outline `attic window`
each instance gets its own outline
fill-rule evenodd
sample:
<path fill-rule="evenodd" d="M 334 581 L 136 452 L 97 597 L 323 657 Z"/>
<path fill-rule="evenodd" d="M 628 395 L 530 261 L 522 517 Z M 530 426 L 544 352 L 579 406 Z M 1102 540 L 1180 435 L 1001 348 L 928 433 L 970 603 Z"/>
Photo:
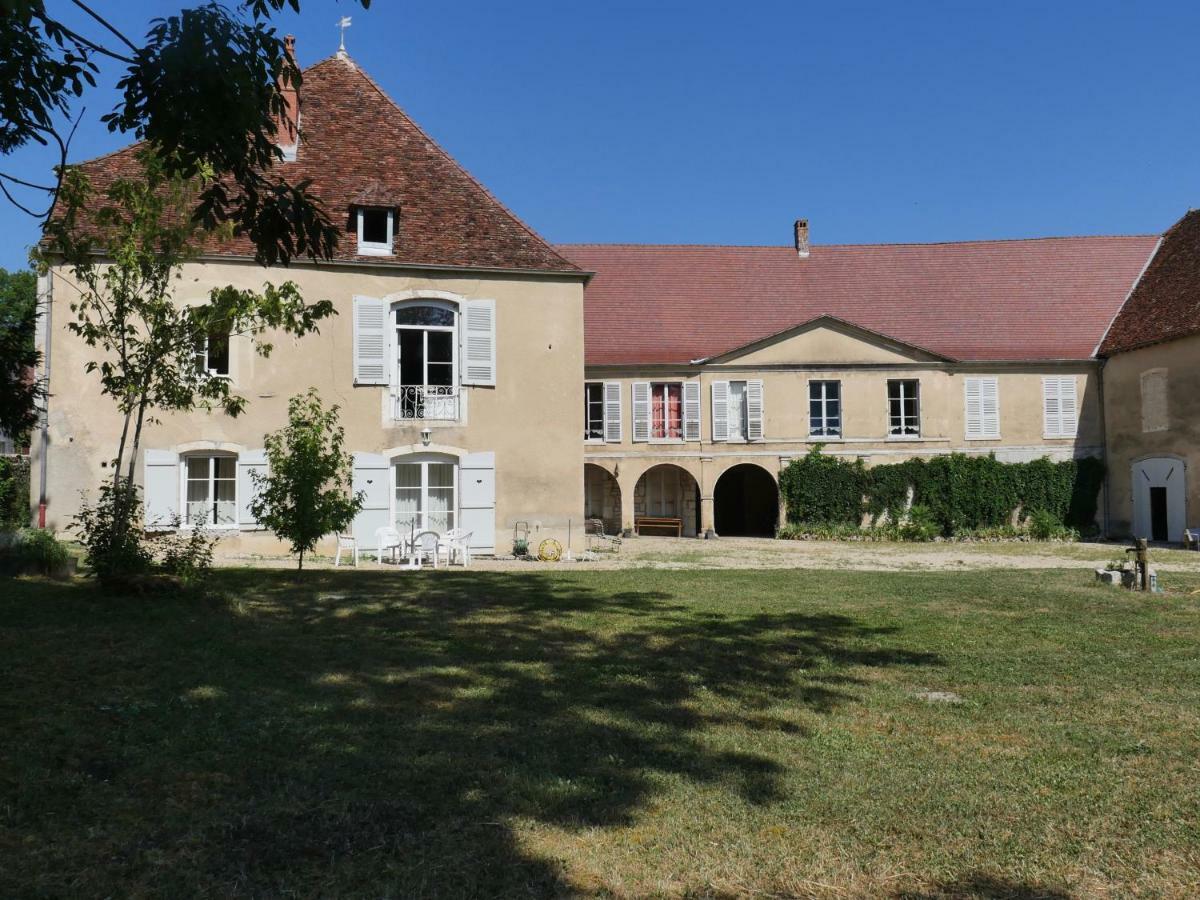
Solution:
<path fill-rule="evenodd" d="M 363 255 L 393 255 L 394 222 L 392 210 L 381 208 L 358 208 L 357 220 L 358 254 Z"/>

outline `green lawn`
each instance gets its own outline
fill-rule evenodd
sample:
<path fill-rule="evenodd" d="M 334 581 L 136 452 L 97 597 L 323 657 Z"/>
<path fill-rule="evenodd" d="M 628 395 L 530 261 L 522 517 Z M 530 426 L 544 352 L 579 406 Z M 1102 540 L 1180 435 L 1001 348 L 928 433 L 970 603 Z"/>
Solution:
<path fill-rule="evenodd" d="M 1169 594 L 1146 598 L 1093 585 L 1085 568 L 1074 572 L 877 573 L 737 572 L 430 573 L 223 571 L 216 578 L 226 600 L 112 599 L 83 584 L 0 580 L 0 897 L 14 897 L 790 896 L 987 897 L 1187 896 L 1200 892 L 1200 604 L 1195 576 L 1165 575 Z M 956 692 L 960 703 L 930 703 L 917 695 L 927 690 Z"/>

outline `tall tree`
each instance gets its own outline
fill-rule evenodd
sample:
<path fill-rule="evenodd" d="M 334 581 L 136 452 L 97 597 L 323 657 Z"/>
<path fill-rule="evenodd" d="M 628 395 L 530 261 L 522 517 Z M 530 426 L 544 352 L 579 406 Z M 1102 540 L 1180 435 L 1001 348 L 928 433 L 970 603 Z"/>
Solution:
<path fill-rule="evenodd" d="M 291 545 L 292 552 L 298 554 L 298 568 L 302 570 L 305 553 L 312 550 L 323 536 L 347 528 L 363 504 L 363 495 L 351 493 L 352 457 L 343 450 L 344 432 L 338 421 L 339 406 L 326 410 L 316 389 L 311 387 L 307 393 L 291 397 L 288 426 L 265 437 L 268 465 L 267 475 L 252 474 L 259 492 L 251 504 L 251 511 L 256 520 Z"/>
<path fill-rule="evenodd" d="M 33 373 L 39 361 L 35 347 L 35 328 L 37 311 L 36 276 L 32 271 L 9 272 L 0 268 L 0 430 L 21 441 L 37 419 L 36 402 L 39 389 Z"/>
<path fill-rule="evenodd" d="M 46 0 L 0 0 L 0 156 L 33 143 L 54 147 L 60 160 L 55 173 L 39 180 L 0 171 L 0 192 L 31 215 L 49 221 L 60 201 L 77 110 L 104 67 L 119 69 L 120 102 L 103 119 L 109 129 L 147 142 L 163 161 L 165 175 L 189 179 L 208 172 L 217 174 L 194 199 L 189 213 L 208 229 L 227 222 L 254 242 L 260 262 L 285 263 L 294 255 L 330 257 L 338 231 L 303 183 L 293 184 L 271 171 L 280 154 L 273 137 L 286 105 L 279 85 L 300 86 L 301 74 L 269 20 L 286 7 L 298 12 L 301 0 L 244 0 L 231 6 L 211 1 L 153 21 L 144 39 L 135 41 L 82 0 L 60 0 L 59 7 L 72 6 L 86 15 L 94 33 L 84 34 L 48 8 Z M 14 191 L 44 191 L 45 201 L 36 206 L 18 199 Z M 357 0 L 365 9 L 371 0 Z"/>
<path fill-rule="evenodd" d="M 206 233 L 184 213 L 212 177 L 210 172 L 184 180 L 155 153 L 142 153 L 144 178 L 115 180 L 101 197 L 94 197 L 85 178 L 76 170 L 64 181 L 67 214 L 47 226 L 53 253 L 71 269 L 80 292 L 70 305 L 75 318 L 67 327 L 98 353 L 86 369 L 98 374 L 102 391 L 114 400 L 123 420 L 113 458 L 112 490 L 114 527 L 121 532 L 111 542 L 119 548 L 132 525 L 137 496 L 134 478 L 143 427 L 161 413 L 213 407 L 235 417 L 245 409 L 246 400 L 231 391 L 229 380 L 211 376 L 198 362 L 197 349 L 209 335 L 245 336 L 260 355 L 270 354 L 269 331 L 301 336 L 317 330 L 319 321 L 336 313 L 329 299 L 306 304 L 294 282 L 266 283 L 261 291 L 214 287 L 205 304 L 184 307 L 176 302 L 173 289 L 181 264 L 191 257 Z M 98 245 L 91 229 L 81 238 L 74 211 L 87 207 L 101 237 Z"/>

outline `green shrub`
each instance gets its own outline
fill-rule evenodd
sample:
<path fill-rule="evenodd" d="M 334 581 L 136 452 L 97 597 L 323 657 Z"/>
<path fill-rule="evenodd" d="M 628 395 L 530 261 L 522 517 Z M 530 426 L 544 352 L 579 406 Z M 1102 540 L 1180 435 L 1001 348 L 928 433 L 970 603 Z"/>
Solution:
<path fill-rule="evenodd" d="M 151 541 L 160 568 L 164 573 L 179 577 L 186 587 L 200 587 L 206 582 L 211 571 L 214 548 L 218 538 L 201 528 L 195 528 L 187 531 L 179 530 L 155 535 Z"/>
<path fill-rule="evenodd" d="M 860 460 L 849 462 L 823 454 L 819 444 L 802 458 L 794 460 L 780 475 L 780 488 L 787 501 L 789 522 L 815 524 L 840 524 L 858 527 L 864 509 L 863 502 L 868 473 Z"/>
<path fill-rule="evenodd" d="M 30 522 L 29 494 L 30 490 L 28 457 L 0 457 L 0 530 L 19 529 L 28 526 Z"/>
<path fill-rule="evenodd" d="M 7 532 L 4 546 L 0 553 L 0 569 L 10 574 L 22 574 L 34 572 L 42 574 L 53 574 L 70 561 L 71 555 L 65 544 L 56 539 L 52 532 L 40 529 L 25 528 L 15 532 Z"/>
<path fill-rule="evenodd" d="M 896 526 L 896 531 L 900 540 L 925 542 L 933 540 L 940 535 L 940 528 L 929 507 L 921 504 L 914 504 L 909 511 L 907 518 Z"/>
<path fill-rule="evenodd" d="M 118 586 L 130 578 L 142 575 L 151 569 L 153 561 L 152 555 L 146 543 L 141 521 L 142 509 L 137 488 L 133 490 L 131 499 L 126 500 L 123 492 L 114 491 L 111 481 L 101 484 L 99 500 L 94 504 L 83 501 L 72 527 L 84 545 L 87 562 L 102 584 Z"/>

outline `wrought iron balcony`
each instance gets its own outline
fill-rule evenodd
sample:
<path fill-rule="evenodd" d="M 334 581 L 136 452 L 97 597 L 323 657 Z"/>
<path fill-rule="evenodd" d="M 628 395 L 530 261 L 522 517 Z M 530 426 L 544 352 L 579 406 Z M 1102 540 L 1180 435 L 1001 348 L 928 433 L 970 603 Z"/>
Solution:
<path fill-rule="evenodd" d="M 393 389 L 394 418 L 398 420 L 426 420 L 455 421 L 459 419 L 459 404 L 460 392 L 458 386 L 418 385 L 409 385 Z"/>

